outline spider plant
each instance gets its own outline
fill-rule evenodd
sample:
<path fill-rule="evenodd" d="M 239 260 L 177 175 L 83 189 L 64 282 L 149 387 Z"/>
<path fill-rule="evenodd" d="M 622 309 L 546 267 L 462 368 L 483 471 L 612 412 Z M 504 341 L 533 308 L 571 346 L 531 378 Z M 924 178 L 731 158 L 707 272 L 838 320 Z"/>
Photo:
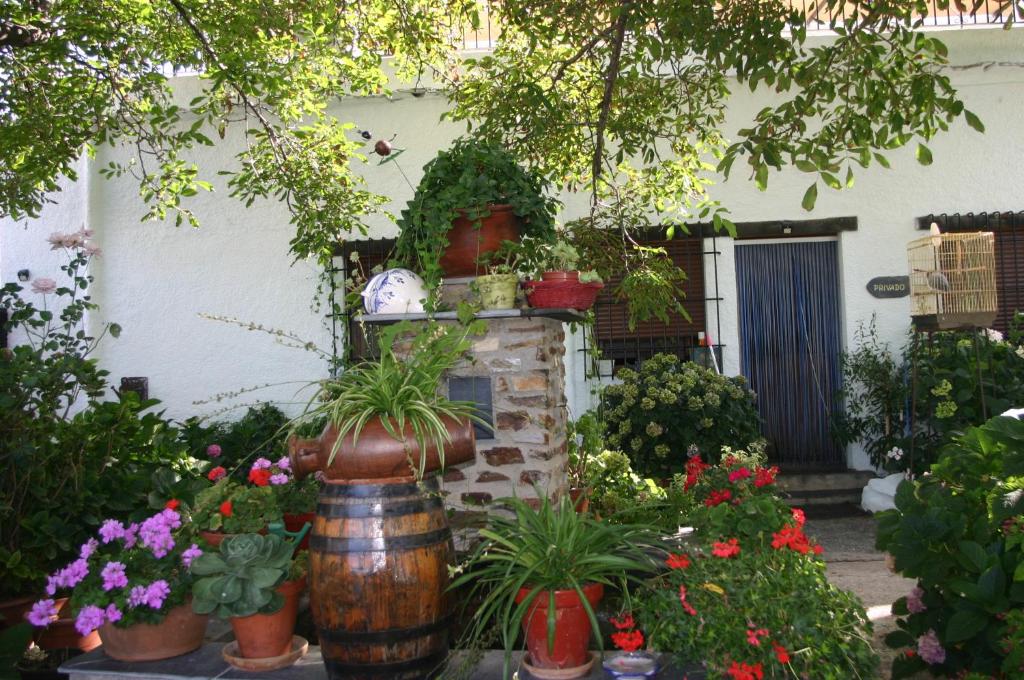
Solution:
<path fill-rule="evenodd" d="M 407 424 L 411 429 L 420 452 L 416 471 L 419 478 L 425 474 L 427 444 L 436 446 L 442 468 L 444 464 L 444 445 L 451 441 L 451 434 L 442 418 L 467 419 L 486 424 L 476 413 L 476 404 L 466 401 L 453 401 L 438 393 L 444 372 L 452 367 L 463 357 L 470 347 L 469 335 L 481 333 L 482 326 L 478 321 L 465 325 L 447 325 L 431 322 L 419 328 L 407 321 L 383 329 L 379 335 L 380 358 L 348 368 L 338 377 L 322 381 L 306 412 L 292 423 L 296 425 L 326 416 L 339 433 L 329 457 L 328 466 L 332 463 L 347 435 L 352 432 L 354 446 L 367 422 L 379 418 L 387 433 L 398 441 L 403 441 Z"/>
<path fill-rule="evenodd" d="M 577 513 L 567 493 L 553 503 L 538 489 L 539 503 L 536 510 L 520 498 L 502 499 L 515 516 L 490 515 L 488 526 L 479 532 L 482 540 L 449 588 L 470 587 L 466 602 L 481 602 L 469 633 L 470 639 L 477 639 L 497 627 L 505 649 L 504 676 L 509 677 L 512 650 L 524 619 L 529 616 L 538 597 L 547 598 L 547 645 L 552 650 L 555 636 L 555 590 L 575 590 L 585 608 L 599 648 L 603 647 L 596 617 L 582 589 L 586 584 L 599 583 L 625 593 L 628 582 L 638 582 L 659 569 L 666 551 L 660 538 L 645 527 L 630 525 L 608 525 L 586 513 Z M 529 587 L 529 593 L 520 603 L 516 602 L 519 590 Z"/>

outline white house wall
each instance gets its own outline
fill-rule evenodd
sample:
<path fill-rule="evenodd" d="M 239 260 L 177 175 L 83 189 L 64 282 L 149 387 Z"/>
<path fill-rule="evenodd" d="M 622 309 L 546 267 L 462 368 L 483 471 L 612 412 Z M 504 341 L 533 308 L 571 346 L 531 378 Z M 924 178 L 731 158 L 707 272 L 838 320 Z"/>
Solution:
<path fill-rule="evenodd" d="M 55 261 L 43 240 L 52 231 L 92 226 L 105 253 L 93 266 L 101 320 L 115 320 L 125 328 L 121 338 L 104 343 L 98 356 L 115 380 L 123 376 L 148 376 L 151 395 L 163 400 L 168 415 L 179 418 L 212 412 L 259 398 L 299 404 L 298 384 L 325 375 L 326 364 L 314 354 L 280 346 L 269 336 L 201 318 L 200 313 L 227 315 L 296 333 L 329 349 L 330 333 L 320 312 L 310 308 L 319 275 L 312 262 L 293 262 L 287 251 L 293 228 L 283 205 L 262 200 L 247 209 L 230 197 L 212 170 L 230 164 L 242 141 L 230 137 L 200 154 L 199 160 L 216 186 L 216 193 L 198 196 L 189 204 L 200 220 L 201 229 L 138 222 L 144 211 L 136 187 L 128 180 L 103 181 L 94 169 L 106 164 L 110 150 L 103 150 L 80 182 L 67 188 L 31 227 L 5 219 L 0 225 L 0 278 L 12 282 L 18 268 L 53 277 Z M 893 170 L 876 167 L 858 173 L 853 190 L 820 190 L 816 210 L 806 214 L 799 205 L 811 177 L 791 170 L 771 175 L 768 192 L 757 192 L 739 160 L 732 179 L 712 189 L 736 222 L 856 216 L 859 230 L 840 234 L 845 335 L 848 346 L 858 325 L 876 314 L 882 338 L 900 346 L 910 321 L 907 299 L 878 300 L 867 294 L 866 281 L 876 276 L 906 273 L 904 244 L 917 235 L 915 218 L 929 214 L 1022 209 L 1020 159 L 1024 157 L 1024 31 L 972 30 L 944 32 L 954 70 L 949 71 L 964 101 L 988 126 L 984 136 L 960 123 L 930 142 L 935 161 L 929 168 L 918 165 L 910 148 L 891 155 Z M 462 126 L 438 121 L 447 104 L 437 93 L 418 98 L 401 91 L 393 100 L 375 98 L 347 100 L 336 106 L 335 114 L 394 142 L 404 153 L 396 160 L 415 184 L 422 166 L 463 130 Z M 713 341 L 725 345 L 724 369 L 731 375 L 739 372 L 734 241 L 719 236 L 717 270 L 719 309 L 709 303 L 708 322 Z M 371 189 L 394 198 L 390 208 L 396 214 L 413 193 L 393 163 L 378 165 L 375 157 L 361 170 Z M 576 416 L 594 400 L 584 377 L 580 338 L 567 338 L 567 401 Z M 731 98 L 728 130 L 744 127 L 772 95 L 742 89 Z M 213 395 L 268 383 L 274 387 L 226 401 L 197 404 Z M 396 227 L 380 215 L 366 219 L 372 236 L 394 236 Z M 566 196 L 565 219 L 584 213 L 588 205 L 584 196 Z M 854 449 L 848 457 L 852 467 L 867 467 L 867 457 Z M 705 262 L 708 294 L 714 296 L 714 274 L 710 258 Z"/>

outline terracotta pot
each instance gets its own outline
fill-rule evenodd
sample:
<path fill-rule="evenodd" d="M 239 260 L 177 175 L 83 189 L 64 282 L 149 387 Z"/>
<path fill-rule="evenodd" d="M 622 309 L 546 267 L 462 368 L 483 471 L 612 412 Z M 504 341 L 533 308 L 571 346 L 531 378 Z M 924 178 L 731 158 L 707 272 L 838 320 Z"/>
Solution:
<path fill-rule="evenodd" d="M 541 278 L 545 281 L 578 282 L 579 280 L 579 271 L 565 271 L 559 270 L 557 271 L 548 271 L 542 272 Z"/>
<path fill-rule="evenodd" d="M 33 604 L 39 598 L 26 596 L 0 601 L 0 630 L 9 626 L 17 624 L 23 621 L 26 614 L 30 611 Z"/>
<path fill-rule="evenodd" d="M 570 668 L 582 666 L 590 660 L 589 645 L 592 629 L 586 610 L 575 590 L 557 590 L 555 594 L 555 632 L 553 648 L 549 651 L 547 631 L 549 591 L 540 591 L 532 602 L 522 624 L 532 664 L 542 668 Z M 585 584 L 582 589 L 592 609 L 603 596 L 603 584 Z M 521 603 L 532 589 L 524 586 L 518 593 L 516 602 Z"/>
<path fill-rule="evenodd" d="M 569 489 L 570 497 L 577 514 L 585 514 L 589 509 L 589 488 L 579 488 L 575 487 Z"/>
<path fill-rule="evenodd" d="M 307 522 L 312 526 L 315 516 L 315 512 L 308 512 L 306 513 L 284 513 L 283 520 L 286 530 L 290 532 L 299 532 Z M 306 550 L 308 549 L 311 532 L 307 532 L 296 549 L 297 551 Z"/>
<path fill-rule="evenodd" d="M 229 619 L 242 657 L 257 659 L 277 657 L 290 653 L 298 609 L 299 600 L 308 580 L 304 577 L 298 580 L 284 582 L 276 589 L 285 599 L 282 609 L 270 614 L 255 614 L 244 617 L 236 617 Z"/>
<path fill-rule="evenodd" d="M 126 628 L 120 628 L 108 623 L 103 625 L 98 631 L 103 644 L 103 651 L 109 656 L 117 660 L 130 662 L 159 660 L 182 655 L 194 651 L 202 645 L 209 616 L 194 614 L 189 601 L 170 610 L 162 621 L 157 624 L 138 623 Z"/>
<path fill-rule="evenodd" d="M 518 218 L 514 213 L 511 204 L 490 204 L 486 207 L 491 213 L 479 219 L 479 229 L 474 221 L 463 215 L 453 220 L 452 227 L 447 234 L 448 245 L 441 255 L 439 262 L 445 275 L 449 277 L 466 276 L 474 276 L 484 273 L 485 269 L 477 263 L 481 255 L 497 251 L 504 240 L 518 242 L 520 237 Z"/>
<path fill-rule="evenodd" d="M 46 650 L 78 649 L 83 652 L 88 652 L 100 646 L 101 641 L 97 631 L 93 631 L 87 635 L 83 636 L 75 629 L 69 598 L 55 598 L 55 604 L 58 609 L 58 618 L 54 620 L 44 629 L 39 629 L 34 637 L 37 645 Z"/>
<path fill-rule="evenodd" d="M 411 425 L 406 425 L 404 441 L 397 441 L 387 431 L 378 417 L 367 423 L 360 434 L 357 445 L 353 445 L 353 433 L 349 433 L 343 440 L 332 464 L 328 466 L 327 461 L 338 439 L 337 429 L 329 423 L 317 439 L 300 439 L 293 437 L 289 440 L 289 454 L 292 468 L 297 480 L 320 469 L 328 481 L 344 483 L 400 483 L 415 480 L 415 470 L 410 465 L 410 458 L 418 470 L 420 454 Z M 475 456 L 475 434 L 471 421 L 441 417 L 452 438 L 444 447 L 444 466 L 448 467 L 473 460 Z M 437 472 L 442 466 L 436 447 L 429 440 L 426 444 L 425 474 Z"/>
<path fill-rule="evenodd" d="M 209 544 L 211 548 L 219 550 L 221 544 L 226 538 L 240 534 L 228 533 L 218 531 L 200 530 L 199 533 L 201 538 Z M 266 527 L 255 532 L 265 536 L 268 532 Z"/>

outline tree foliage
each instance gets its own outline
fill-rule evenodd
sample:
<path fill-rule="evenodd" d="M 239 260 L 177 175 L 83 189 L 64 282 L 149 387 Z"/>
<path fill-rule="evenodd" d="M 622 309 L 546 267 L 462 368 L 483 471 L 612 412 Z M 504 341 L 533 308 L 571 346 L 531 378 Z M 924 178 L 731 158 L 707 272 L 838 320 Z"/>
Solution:
<path fill-rule="evenodd" d="M 134 174 L 152 218 L 196 222 L 183 199 L 210 187 L 188 155 L 193 147 L 212 144 L 232 125 L 244 128 L 245 146 L 225 171 L 232 194 L 249 204 L 261 197 L 276 197 L 288 203 L 297 229 L 291 247 L 296 256 L 325 255 L 343 234 L 364 229 L 361 220 L 386 200 L 369 189 L 351 169 L 365 147 L 350 123 L 329 115 L 327 107 L 341 96 L 387 94 L 394 74 L 411 80 L 425 75 L 446 85 L 453 102 L 451 118 L 470 122 L 476 136 L 499 141 L 523 161 L 567 189 L 590 191 L 593 211 L 571 229 L 609 228 L 621 257 L 607 257 L 608 239 L 601 239 L 606 278 L 616 259 L 636 286 L 648 292 L 647 310 L 680 309 L 678 276 L 651 273 L 652 254 L 636 249 L 635 226 L 661 223 L 670 237 L 697 219 L 731 231 L 726 211 L 708 192 L 714 173 L 744 173 L 763 190 L 772 172 L 790 164 L 813 178 L 802 204 L 811 210 L 821 187 L 851 187 L 857 170 L 886 162 L 888 151 L 915 143 L 919 162 L 932 162 L 928 142 L 958 117 L 980 130 L 982 121 L 965 109 L 942 70 L 948 50 L 936 37 L 919 32 L 923 14 L 948 9 L 949 1 L 889 0 L 857 5 L 825 0 L 804 11 L 779 0 L 572 0 L 506 0 L 487 4 L 501 32 L 494 50 L 482 58 L 459 61 L 462 29 L 479 23 L 478 0 L 152 0 L 0 0 L 0 150 L 0 213 L 18 218 L 37 214 L 61 174 L 74 176 L 74 158 L 105 143 L 134 146 L 133 160 L 105 167 L 106 175 Z M 725 136 L 725 111 L 730 94 L 739 87 L 770 93 L 761 109 L 731 142 Z M 828 15 L 833 37 L 808 37 L 807 22 Z M 194 84 L 172 78 L 182 72 L 193 74 Z M 661 289 L 666 304 L 649 299 Z"/>

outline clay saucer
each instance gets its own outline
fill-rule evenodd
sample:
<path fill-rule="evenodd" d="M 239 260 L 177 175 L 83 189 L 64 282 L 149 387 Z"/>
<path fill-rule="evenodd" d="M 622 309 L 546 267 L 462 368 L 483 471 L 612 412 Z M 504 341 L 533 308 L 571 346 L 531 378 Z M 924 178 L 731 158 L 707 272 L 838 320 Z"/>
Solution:
<path fill-rule="evenodd" d="M 261 658 L 246 658 L 239 655 L 237 642 L 233 641 L 225 645 L 222 651 L 223 658 L 233 667 L 243 671 L 266 672 L 284 668 L 292 665 L 307 654 L 309 644 L 305 638 L 295 635 L 292 640 L 290 651 L 280 656 Z"/>
<path fill-rule="evenodd" d="M 597 657 L 597 653 L 592 653 L 588 662 L 581 666 L 557 669 L 536 667 L 531 664 L 532 659 L 528 653 L 522 657 L 521 665 L 528 671 L 530 677 L 540 680 L 571 680 L 586 677 L 590 672 L 594 664 Z"/>

